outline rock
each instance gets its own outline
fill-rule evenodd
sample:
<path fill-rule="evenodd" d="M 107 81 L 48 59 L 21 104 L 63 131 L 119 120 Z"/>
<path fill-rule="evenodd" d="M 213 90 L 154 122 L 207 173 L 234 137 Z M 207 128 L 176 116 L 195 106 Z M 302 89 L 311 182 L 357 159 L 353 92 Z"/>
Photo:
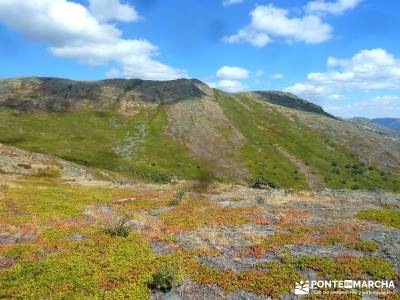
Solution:
<path fill-rule="evenodd" d="M 297 257 L 310 256 L 314 256 L 329 257 L 334 258 L 334 257 L 343 255 L 350 256 L 364 256 L 364 253 L 355 250 L 351 250 L 346 248 L 342 246 L 330 246 L 308 245 L 289 245 L 285 246 L 291 250 L 293 256 Z"/>
<path fill-rule="evenodd" d="M 74 233 L 70 235 L 69 238 L 70 240 L 77 241 L 82 241 L 87 239 L 88 238 L 84 235 L 78 233 Z"/>

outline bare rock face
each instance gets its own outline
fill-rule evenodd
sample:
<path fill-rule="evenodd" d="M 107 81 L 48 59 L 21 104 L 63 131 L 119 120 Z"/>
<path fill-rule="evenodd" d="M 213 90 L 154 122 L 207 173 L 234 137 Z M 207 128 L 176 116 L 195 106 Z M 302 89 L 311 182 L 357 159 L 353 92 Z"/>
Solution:
<path fill-rule="evenodd" d="M 19 78 L 0 81 L 0 104 L 12 108 L 25 113 L 54 111 L 56 112 L 82 110 L 106 111 L 112 109 L 113 105 L 123 98 L 125 101 L 144 102 L 163 104 L 168 104 L 177 102 L 194 97 L 201 97 L 204 93 L 197 85 L 202 82 L 196 80 L 182 79 L 167 81 L 147 81 L 136 79 L 128 80 L 120 79 L 97 81 L 76 81 L 54 78 Z"/>

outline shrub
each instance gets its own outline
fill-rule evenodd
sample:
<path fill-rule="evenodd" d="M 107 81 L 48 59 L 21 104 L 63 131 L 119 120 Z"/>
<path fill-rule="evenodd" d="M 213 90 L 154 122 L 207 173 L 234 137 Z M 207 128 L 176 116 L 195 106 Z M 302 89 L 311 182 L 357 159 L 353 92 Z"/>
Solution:
<path fill-rule="evenodd" d="M 60 178 L 61 176 L 61 172 L 59 168 L 55 167 L 47 167 L 49 168 L 41 169 L 33 176 L 39 177 L 56 178 Z"/>
<path fill-rule="evenodd" d="M 397 228 L 400 228 L 400 211 L 394 210 L 378 210 L 370 209 L 372 210 L 367 210 L 361 211 L 356 214 L 356 218 L 364 220 L 375 221 L 385 225 Z"/>
<path fill-rule="evenodd" d="M 174 197 L 170 202 L 169 204 L 172 205 L 178 205 L 182 200 L 187 191 L 185 188 L 179 188 L 176 192 L 176 193 Z"/>
<path fill-rule="evenodd" d="M 121 237 L 127 237 L 129 234 L 130 230 L 128 226 L 127 225 L 128 220 L 129 222 L 129 218 L 128 216 L 124 216 L 124 217 L 119 219 L 115 222 L 111 224 L 104 230 L 106 234 L 107 234 L 114 237 L 118 236 Z"/>
<path fill-rule="evenodd" d="M 258 204 L 264 204 L 265 202 L 264 198 L 260 197 L 256 197 L 258 198 L 256 200 Z"/>
<path fill-rule="evenodd" d="M 26 169 L 31 169 L 32 168 L 31 164 L 27 163 L 19 163 L 18 166 L 23 168 Z"/>
<path fill-rule="evenodd" d="M 366 252 L 373 252 L 379 249 L 379 244 L 371 240 L 361 240 L 348 245 L 347 244 L 347 248 L 355 249 L 356 250 Z"/>
<path fill-rule="evenodd" d="M 153 181 L 157 183 L 170 183 L 172 179 L 173 178 L 169 175 L 161 173 L 151 173 L 149 176 L 149 178 Z"/>
<path fill-rule="evenodd" d="M 260 189 L 269 189 L 267 188 L 277 189 L 279 185 L 274 182 L 267 180 L 266 180 L 263 178 L 257 178 L 254 183 L 250 186 L 251 188 Z"/>
<path fill-rule="evenodd" d="M 181 273 L 177 267 L 172 265 L 163 265 L 157 270 L 155 274 L 154 273 L 150 282 L 149 281 L 149 286 L 150 288 L 166 292 L 177 286 L 181 284 L 183 280 L 183 277 Z"/>

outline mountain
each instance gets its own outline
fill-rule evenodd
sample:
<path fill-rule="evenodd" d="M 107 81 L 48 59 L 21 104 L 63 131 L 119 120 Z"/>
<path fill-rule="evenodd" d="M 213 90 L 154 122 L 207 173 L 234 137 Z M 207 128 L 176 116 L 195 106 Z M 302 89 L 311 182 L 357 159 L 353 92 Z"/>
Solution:
<path fill-rule="evenodd" d="M 293 94 L 285 92 L 275 91 L 257 91 L 252 94 L 257 96 L 261 99 L 274 104 L 308 112 L 312 112 L 324 115 L 328 117 L 334 118 L 333 116 L 327 113 L 319 106 L 315 104 L 300 98 Z"/>
<path fill-rule="evenodd" d="M 128 177 L 168 183 L 174 179 L 197 179 L 249 184 L 260 180 L 272 186 L 297 189 L 344 188 L 382 188 L 390 190 L 398 190 L 400 179 L 400 143 L 349 121 L 335 118 L 316 105 L 294 95 L 280 92 L 256 92 L 232 94 L 212 89 L 197 79 L 182 79 L 167 81 L 124 80 L 120 79 L 96 81 L 75 81 L 63 79 L 30 77 L 0 80 L 0 142 L 28 151 L 50 155 L 94 169 L 110 171 Z"/>
<path fill-rule="evenodd" d="M 400 141 L 400 132 L 398 132 L 394 130 L 376 123 L 371 119 L 358 117 L 353 118 L 349 119 L 349 121 L 361 127 L 366 130 L 380 135 L 388 139 L 390 139 L 394 141 Z"/>
<path fill-rule="evenodd" d="M 372 119 L 372 122 L 378 124 L 396 131 L 400 131 L 400 118 L 375 118 L 377 119 Z"/>

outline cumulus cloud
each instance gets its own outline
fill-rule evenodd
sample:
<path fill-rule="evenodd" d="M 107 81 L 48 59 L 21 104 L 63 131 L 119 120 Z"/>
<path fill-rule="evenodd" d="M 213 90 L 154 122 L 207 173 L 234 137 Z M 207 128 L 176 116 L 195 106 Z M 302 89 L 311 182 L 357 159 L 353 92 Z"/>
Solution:
<path fill-rule="evenodd" d="M 92 6 L 108 4 L 112 7 L 117 7 L 117 10 L 110 10 L 101 17 L 96 16 L 86 7 L 77 3 L 66 0 L 0 0 L 0 20 L 16 31 L 21 32 L 25 38 L 31 41 L 43 42 L 49 45 L 51 53 L 58 57 L 75 59 L 81 62 L 93 65 L 100 65 L 115 62 L 120 65 L 119 74 L 127 78 L 157 79 L 162 80 L 186 77 L 185 71 L 173 68 L 153 59 L 158 53 L 158 48 L 147 40 L 124 39 L 120 30 L 113 24 L 105 22 L 104 19 L 125 20 L 134 20 L 133 8 L 118 1 L 95 0 L 91 2 Z"/>
<path fill-rule="evenodd" d="M 324 0 L 315 0 L 317 1 L 312 1 L 308 3 L 305 7 L 306 11 L 311 14 L 330 14 L 339 15 L 343 13 L 347 10 L 353 9 L 364 0 L 340 0 L 328 2 Z"/>
<path fill-rule="evenodd" d="M 234 80 L 224 79 L 219 81 L 218 82 L 216 86 L 216 87 L 229 92 L 238 92 L 246 90 L 248 87 L 248 86 L 237 80 Z"/>
<path fill-rule="evenodd" d="M 268 77 L 271 79 L 277 80 L 282 79 L 284 78 L 284 74 L 280 73 L 274 73 L 276 74 L 272 74 Z"/>
<path fill-rule="evenodd" d="M 239 67 L 223 66 L 218 70 L 216 74 L 218 78 L 225 79 L 234 79 L 232 80 L 239 79 L 244 79 L 249 77 L 250 73 L 249 71 L 243 68 Z"/>
<path fill-rule="evenodd" d="M 218 80 L 215 82 L 210 82 L 208 83 L 211 87 L 221 89 L 228 92 L 239 92 L 248 89 L 248 86 L 240 81 L 249 78 L 253 73 L 248 70 L 242 67 L 228 66 L 223 66 L 216 72 L 216 76 Z M 262 71 L 257 71 L 253 75 L 261 74 Z"/>
<path fill-rule="evenodd" d="M 318 44 L 330 39 L 332 35 L 332 27 L 328 24 L 322 21 L 320 17 L 315 15 L 305 15 L 301 17 L 290 17 L 288 10 L 275 7 L 273 4 L 268 5 L 260 5 L 250 12 L 251 19 L 251 23 L 238 31 L 236 34 L 224 37 L 223 41 L 230 43 L 248 42 L 256 47 L 262 47 L 272 42 L 273 38 L 281 37 L 291 42 L 304 42 L 310 44 Z"/>
<path fill-rule="evenodd" d="M 327 65 L 330 69 L 326 72 L 316 72 L 307 74 L 307 81 L 302 83 L 297 83 L 286 88 L 285 91 L 291 92 L 302 96 L 314 98 L 324 96 L 328 96 L 337 92 L 358 90 L 364 91 L 384 89 L 400 89 L 400 60 L 383 49 L 378 48 L 369 50 L 362 50 L 349 59 L 341 59 L 329 57 L 327 61 Z"/>
<path fill-rule="evenodd" d="M 350 104 L 336 105 L 326 106 L 325 109 L 330 113 L 344 117 L 362 116 L 370 118 L 387 117 L 391 117 L 396 118 L 400 117 L 400 96 L 379 96 L 366 101 L 362 101 Z"/>
<path fill-rule="evenodd" d="M 230 5 L 242 3 L 245 0 L 224 0 L 222 2 L 224 7 L 225 6 L 230 6 Z"/>
<path fill-rule="evenodd" d="M 92 14 L 99 20 L 104 21 L 115 20 L 119 21 L 126 22 L 136 21 L 140 19 L 139 15 L 133 6 L 126 4 L 120 3 L 119 0 L 90 0 L 90 4 L 89 8 Z"/>

